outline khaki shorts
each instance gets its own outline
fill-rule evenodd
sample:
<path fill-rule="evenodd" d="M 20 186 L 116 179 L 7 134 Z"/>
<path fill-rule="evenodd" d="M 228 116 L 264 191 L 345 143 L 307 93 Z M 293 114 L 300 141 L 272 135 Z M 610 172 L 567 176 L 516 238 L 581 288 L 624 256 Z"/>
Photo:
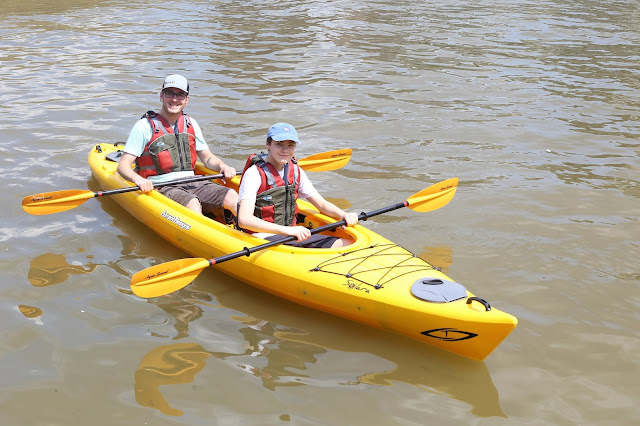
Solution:
<path fill-rule="evenodd" d="M 158 189 L 160 193 L 177 202 L 185 206 L 193 199 L 196 198 L 201 202 L 203 212 L 210 212 L 217 215 L 223 212 L 224 208 L 224 200 L 227 194 L 230 189 L 214 183 L 206 181 L 195 182 L 164 186 Z"/>

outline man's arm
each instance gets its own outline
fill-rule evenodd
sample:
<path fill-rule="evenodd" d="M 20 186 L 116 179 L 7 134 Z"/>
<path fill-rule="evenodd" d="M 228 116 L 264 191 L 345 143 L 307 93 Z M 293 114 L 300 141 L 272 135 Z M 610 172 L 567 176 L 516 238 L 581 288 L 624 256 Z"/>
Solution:
<path fill-rule="evenodd" d="M 199 151 L 198 150 L 197 155 L 204 165 L 206 167 L 213 170 L 217 170 L 224 175 L 225 179 L 230 179 L 237 174 L 235 168 L 226 165 L 223 161 L 213 154 L 211 152 L 208 148 L 203 150 Z"/>
<path fill-rule="evenodd" d="M 120 175 L 127 180 L 134 183 L 144 192 L 149 192 L 153 190 L 153 183 L 149 180 L 144 178 L 132 169 L 132 166 L 135 161 L 137 157 L 129 153 L 124 152 L 121 157 L 118 166 L 117 170 Z"/>

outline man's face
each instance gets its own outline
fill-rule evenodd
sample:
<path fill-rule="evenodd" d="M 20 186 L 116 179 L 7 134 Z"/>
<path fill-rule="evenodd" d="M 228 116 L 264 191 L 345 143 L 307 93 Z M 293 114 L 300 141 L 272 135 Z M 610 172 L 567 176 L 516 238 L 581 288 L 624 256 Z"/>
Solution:
<path fill-rule="evenodd" d="M 172 114 L 180 113 L 186 106 L 188 102 L 188 95 L 183 91 L 179 89 L 175 88 L 167 88 L 162 91 L 160 96 L 163 104 L 163 108 L 168 112 Z"/>

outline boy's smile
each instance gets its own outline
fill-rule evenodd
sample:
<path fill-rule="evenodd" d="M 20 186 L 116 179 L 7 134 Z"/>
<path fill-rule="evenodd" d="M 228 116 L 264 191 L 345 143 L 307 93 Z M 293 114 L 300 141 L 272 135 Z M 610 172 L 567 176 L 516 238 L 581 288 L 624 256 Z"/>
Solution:
<path fill-rule="evenodd" d="M 283 141 L 271 141 L 271 143 L 267 145 L 269 156 L 273 159 L 274 165 L 279 170 L 294 156 L 296 147 L 296 142 L 289 140 Z"/>

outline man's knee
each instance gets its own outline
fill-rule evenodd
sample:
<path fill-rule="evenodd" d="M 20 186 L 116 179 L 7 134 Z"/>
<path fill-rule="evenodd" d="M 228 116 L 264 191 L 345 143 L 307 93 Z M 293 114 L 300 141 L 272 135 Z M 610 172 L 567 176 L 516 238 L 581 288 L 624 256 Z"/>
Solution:
<path fill-rule="evenodd" d="M 224 207 L 233 211 L 237 210 L 236 209 L 236 206 L 238 202 L 238 194 L 235 190 L 231 189 L 227 192 L 227 193 L 224 199 Z"/>
<path fill-rule="evenodd" d="M 199 213 L 202 213 L 202 209 L 200 201 L 196 198 L 192 198 L 187 204 L 186 207 L 190 209 Z"/>

